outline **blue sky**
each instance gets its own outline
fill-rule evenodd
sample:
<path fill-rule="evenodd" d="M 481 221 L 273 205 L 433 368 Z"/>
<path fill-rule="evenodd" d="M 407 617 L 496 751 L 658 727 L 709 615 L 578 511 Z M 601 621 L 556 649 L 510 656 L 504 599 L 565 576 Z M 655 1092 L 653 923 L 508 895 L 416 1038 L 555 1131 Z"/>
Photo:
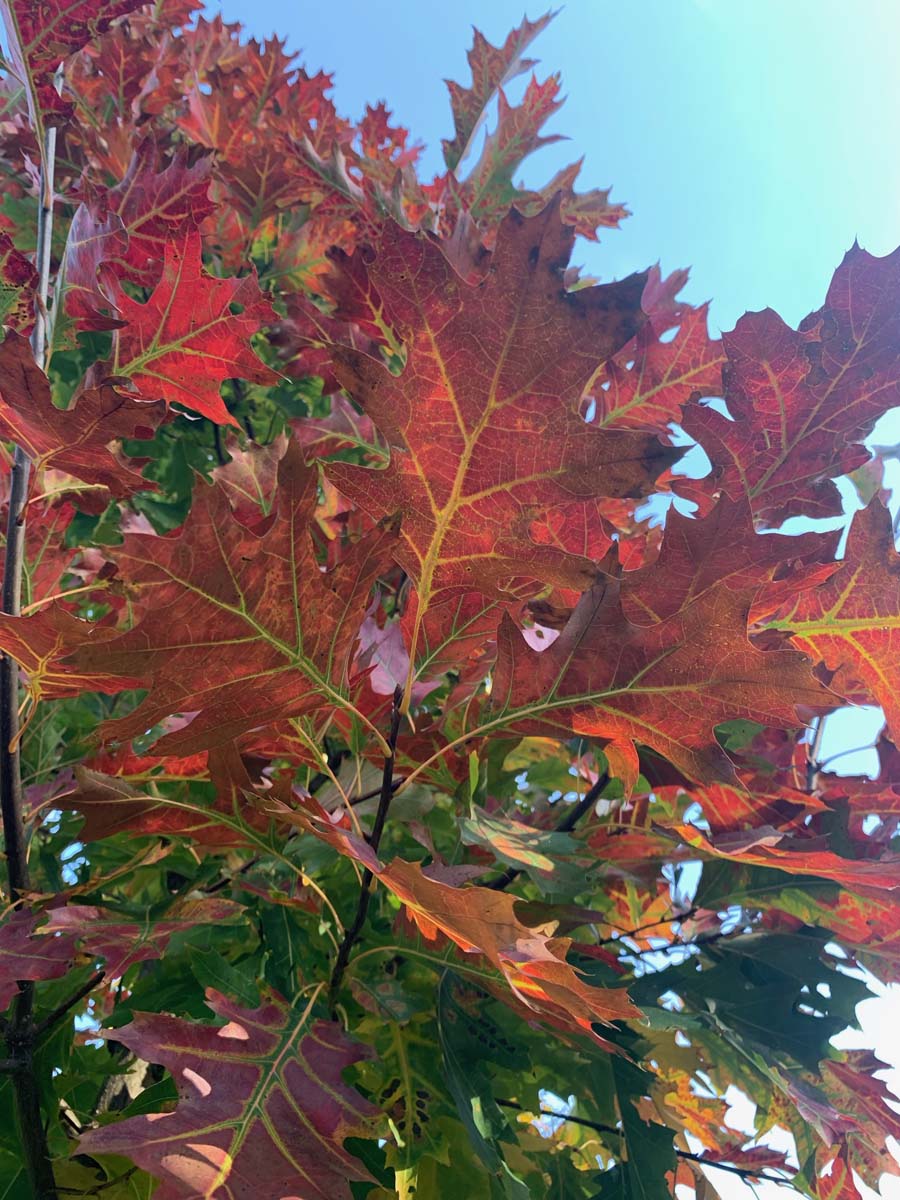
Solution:
<path fill-rule="evenodd" d="M 821 304 L 833 270 L 855 238 L 872 253 L 885 254 L 900 244 L 900 2 L 896 0 L 606 0 L 570 0 L 534 46 L 538 75 L 561 70 L 567 102 L 548 129 L 570 138 L 535 155 L 525 170 L 525 183 L 542 183 L 559 167 L 583 155 L 582 186 L 613 187 L 613 198 L 626 203 L 634 215 L 598 246 L 580 244 L 574 260 L 601 278 L 619 277 L 659 261 L 665 271 L 688 266 L 693 274 L 685 297 L 695 302 L 712 299 L 712 332 L 730 329 L 743 311 L 771 306 L 793 324 Z M 382 99 L 427 147 L 424 163 L 429 172 L 441 170 L 440 138 L 452 132 L 444 77 L 468 82 L 466 59 L 473 22 L 495 43 L 522 19 L 522 0 L 305 0 L 224 0 L 216 7 L 255 36 L 283 35 L 309 68 L 334 72 L 337 108 L 348 117 L 361 116 L 365 103 Z M 898 990 L 862 1005 L 862 1044 L 874 1044 L 882 1056 L 900 1067 L 900 1030 L 896 1018 Z M 835 718 L 826 754 L 867 742 L 877 730 L 878 714 L 869 710 Z M 712 1172 L 723 1200 L 753 1196 L 740 1181 Z M 883 1194 L 900 1200 L 900 1181 L 891 1180 Z M 774 1200 L 786 1191 L 762 1186 L 757 1195 Z M 867 762 L 846 758 L 841 769 L 865 769 Z M 741 1123 L 751 1116 L 745 1103 L 734 1111 Z M 898 421 L 881 439 L 900 440 Z M 530 6 L 526 14 L 533 19 L 546 9 Z"/>
<path fill-rule="evenodd" d="M 821 303 L 831 273 L 855 237 L 874 253 L 884 254 L 900 243 L 900 86 L 896 83 L 900 6 L 893 0 L 680 0 L 571 0 L 534 45 L 538 74 L 561 70 L 567 102 L 550 127 L 570 138 L 535 155 L 526 172 L 527 181 L 545 180 L 559 166 L 584 154 L 583 184 L 607 187 L 633 210 L 633 216 L 598 247 L 584 245 L 576 256 L 591 272 L 609 278 L 661 261 L 664 270 L 691 266 L 690 299 L 713 299 L 714 326 L 728 330 L 743 310 L 772 306 L 793 323 Z M 495 43 L 522 19 L 522 0 L 461 0 L 439 4 L 425 0 L 306 0 L 223 0 L 221 10 L 259 37 L 278 31 L 310 66 L 334 72 L 337 107 L 348 116 L 360 116 L 367 101 L 384 100 L 427 146 L 426 167 L 440 168 L 440 137 L 452 131 L 444 78 L 465 79 L 473 22 Z M 532 19 L 545 10 L 541 4 L 527 9 Z"/>

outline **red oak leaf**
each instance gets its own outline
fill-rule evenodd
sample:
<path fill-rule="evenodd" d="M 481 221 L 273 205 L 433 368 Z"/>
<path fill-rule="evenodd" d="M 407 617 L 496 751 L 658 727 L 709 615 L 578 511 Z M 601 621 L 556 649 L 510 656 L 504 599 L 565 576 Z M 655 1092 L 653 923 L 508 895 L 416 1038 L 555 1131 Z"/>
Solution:
<path fill-rule="evenodd" d="M 900 855 L 887 855 L 878 859 L 849 859 L 823 848 L 819 839 L 788 835 L 779 830 L 758 826 L 746 832 L 723 834 L 712 840 L 694 826 L 682 825 L 674 828 L 685 843 L 702 852 L 729 860 L 778 869 L 794 875 L 814 875 L 837 882 L 848 888 L 865 887 L 892 890 L 900 887 Z"/>
<path fill-rule="evenodd" d="M 594 563 L 534 538 L 531 528 L 551 506 L 606 496 L 640 495 L 674 455 L 652 435 L 595 429 L 583 422 L 576 410 L 583 389 L 600 363 L 633 335 L 644 319 L 639 307 L 644 277 L 567 293 L 560 276 L 575 236 L 561 224 L 556 204 L 528 220 L 513 212 L 502 225 L 486 278 L 476 286 L 460 280 L 434 241 L 386 226 L 368 268 L 369 293 L 408 350 L 408 362 L 398 377 L 373 359 L 339 345 L 333 350 L 340 380 L 391 444 L 392 458 L 386 470 L 366 470 L 342 463 L 329 465 L 328 473 L 340 490 L 375 519 L 399 511 L 402 520 L 396 560 L 415 580 L 423 614 L 435 594 L 447 588 L 504 596 L 517 579 L 540 580 L 580 587 L 596 573 Z"/>
<path fill-rule="evenodd" d="M 249 730 L 329 704 L 344 704 L 347 666 L 374 580 L 385 567 L 395 536 L 389 529 L 378 529 L 355 545 L 335 572 L 323 575 L 315 558 L 308 525 L 316 502 L 316 474 L 304 466 L 300 449 L 292 442 L 280 464 L 277 506 L 265 530 L 253 531 L 235 519 L 223 487 L 200 485 L 185 525 L 173 536 L 131 534 L 109 554 L 134 599 L 135 627 L 110 641 L 76 650 L 70 666 L 129 679 L 137 672 L 149 694 L 132 714 L 104 725 L 105 737 L 125 740 L 176 714 L 194 714 L 189 723 L 156 742 L 157 753 L 183 754 L 221 744 Z"/>
<path fill-rule="evenodd" d="M 468 216 L 478 224 L 494 225 L 522 195 L 511 179 L 524 159 L 534 151 L 559 140 L 560 135 L 541 135 L 540 131 L 545 123 L 561 106 L 559 75 L 551 75 L 541 84 L 532 76 L 520 105 L 510 105 L 502 89 L 498 93 L 497 128 L 485 138 L 481 155 L 458 190 L 459 197 Z"/>
<path fill-rule="evenodd" d="M 32 501 L 29 508 L 25 531 L 25 546 L 22 585 L 22 607 L 26 610 L 55 598 L 62 589 L 62 578 L 77 552 L 64 544 L 66 532 L 75 514 L 75 507 L 67 500 Z M 0 509 L 0 526 L 5 532 L 7 521 L 5 509 Z M 0 545 L 5 544 L 5 538 L 0 535 Z"/>
<path fill-rule="evenodd" d="M 118 498 L 154 486 L 109 446 L 120 438 L 150 438 L 165 417 L 164 405 L 142 402 L 121 394 L 110 385 L 88 386 L 77 392 L 70 406 L 65 411 L 54 406 L 48 379 L 35 363 L 29 342 L 19 334 L 10 331 L 0 347 L 0 437 L 14 441 L 28 452 L 36 469 L 51 468 L 68 473 L 94 486 L 101 486 Z"/>
<path fill-rule="evenodd" d="M 94 624 L 71 615 L 59 601 L 53 601 L 35 612 L 17 617 L 0 612 L 0 650 L 13 658 L 26 673 L 28 692 L 33 705 L 40 700 L 80 695 L 89 691 L 113 694 L 142 684 L 141 676 L 126 676 L 117 671 L 109 672 L 103 668 L 84 668 L 64 660 L 80 646 L 87 645 L 94 651 L 104 640 L 115 636 L 115 629 L 107 625 Z"/>
<path fill-rule="evenodd" d="M 637 429 L 666 429 L 670 422 L 680 422 L 683 407 L 693 398 L 722 395 L 722 367 L 726 359 L 722 342 L 710 338 L 707 329 L 708 305 L 695 308 L 681 305 L 676 318 L 677 332 L 672 340 L 662 341 L 653 321 L 648 321 L 632 341 L 603 366 L 590 390 L 595 406 L 592 422 L 602 426 Z"/>
<path fill-rule="evenodd" d="M 895 737 L 900 736 L 900 556 L 894 546 L 891 514 L 876 499 L 853 518 L 844 559 L 825 583 L 794 596 L 769 624 L 778 629 L 792 631 L 794 644 L 835 673 L 831 686 L 853 701 L 873 699 L 882 706 Z"/>
<path fill-rule="evenodd" d="M 726 585 L 733 590 L 755 594 L 751 618 L 758 621 L 783 603 L 785 594 L 794 597 L 811 581 L 818 582 L 818 573 L 807 579 L 804 566 L 832 553 L 838 538 L 814 533 L 797 536 L 755 533 L 750 507 L 745 497 L 733 501 L 723 494 L 704 518 L 696 519 L 672 510 L 668 515 L 660 553 L 653 564 L 623 573 L 622 604 L 628 618 L 638 624 L 651 624 L 672 615 L 705 592 Z"/>
<path fill-rule="evenodd" d="M 597 241 L 597 230 L 601 228 L 617 228 L 622 220 L 629 216 L 629 210 L 623 205 L 609 200 L 610 189 L 595 188 L 581 193 L 575 191 L 574 186 L 583 165 L 582 159 L 560 170 L 548 184 L 532 195 L 522 192 L 515 202 L 517 207 L 529 215 L 538 211 L 559 193 L 561 198 L 560 212 L 563 222 L 573 228 L 576 234 L 591 241 Z"/>
<path fill-rule="evenodd" d="M 177 403 L 220 424 L 238 425 L 223 403 L 219 389 L 224 379 L 239 378 L 261 385 L 277 383 L 278 376 L 258 359 L 249 340 L 274 318 L 274 311 L 253 277 L 218 279 L 201 270 L 201 239 L 196 231 L 187 233 L 179 242 L 166 242 L 162 276 L 147 303 L 136 302 L 123 291 L 116 269 L 109 263 L 100 266 L 99 278 L 124 326 L 115 333 L 113 358 L 106 366 L 107 376 L 128 380 L 141 398 Z"/>
<path fill-rule="evenodd" d="M 85 329 L 117 328 L 121 323 L 114 315 L 101 315 L 101 310 L 111 310 L 111 299 L 100 290 L 98 270 L 101 263 L 113 261 L 122 277 L 151 288 L 160 281 L 168 243 L 198 225 L 214 207 L 208 196 L 210 165 L 208 157 L 192 165 L 180 154 L 160 170 L 154 145 L 145 141 L 135 152 L 125 177 L 116 187 L 105 190 L 92 188 L 74 215 L 68 234 L 64 267 L 65 299 L 67 311 Z"/>
<path fill-rule="evenodd" d="M 303 802 L 303 810 L 291 810 L 278 803 L 272 808 L 277 816 L 309 830 L 370 870 L 401 900 L 425 939 L 434 940 L 441 932 L 466 953 L 482 954 L 503 977 L 518 1003 L 567 1030 L 591 1032 L 592 1023 L 608 1025 L 615 1021 L 631 1019 L 640 1014 L 624 990 L 590 987 L 565 960 L 572 939 L 551 936 L 556 926 L 531 928 L 516 916 L 516 897 L 482 887 L 457 887 L 430 877 L 417 865 L 397 858 L 385 866 L 378 860 L 370 846 L 331 819 L 311 797 Z"/>
<path fill-rule="evenodd" d="M 0 925 L 0 1013 L 7 1009 L 16 994 L 18 981 L 40 981 L 59 978 L 71 970 L 76 953 L 77 940 L 71 934 L 58 937 L 47 936 L 44 930 L 38 931 L 36 926 L 43 921 L 43 914 L 34 913 L 24 909 L 7 914 Z"/>
<path fill-rule="evenodd" d="M 849 251 L 834 276 L 823 307 L 805 319 L 796 333 L 771 310 L 744 315 L 733 332 L 722 337 L 728 362 L 724 370 L 724 394 L 731 420 L 712 408 L 695 403 L 687 408 L 681 425 L 702 445 L 713 461 L 713 480 L 732 496 L 748 495 L 757 518 L 775 524 L 788 515 L 833 516 L 841 512 L 841 502 L 831 480 L 861 464 L 869 453 L 857 444 L 886 410 L 900 402 L 900 373 L 896 352 L 900 330 L 900 251 L 879 259 L 856 247 Z"/>
<path fill-rule="evenodd" d="M 534 22 L 524 19 L 520 26 L 510 33 L 501 47 L 492 46 L 479 31 L 475 28 L 473 46 L 468 52 L 468 60 L 472 75 L 472 85 L 466 88 L 447 80 L 455 129 L 454 138 L 442 141 L 445 162 L 452 172 L 466 156 L 489 103 L 498 90 L 514 78 L 533 67 L 536 61 L 522 57 L 523 52 L 531 42 L 549 23 L 553 15 L 549 12 Z"/>
<path fill-rule="evenodd" d="M 277 784 L 266 792 L 253 781 L 233 742 L 210 751 L 185 758 L 148 758 L 118 751 L 108 765 L 118 773 L 108 774 L 83 766 L 75 767 L 75 786 L 53 798 L 59 808 L 80 812 L 85 819 L 78 838 L 89 843 L 124 832 L 134 836 L 190 838 L 194 843 L 214 850 L 249 844 L 253 832 L 266 832 L 272 821 L 264 806 L 279 798 L 284 802 L 291 792 Z M 187 782 L 208 777 L 217 790 L 212 805 L 199 799 L 187 788 L 162 793 L 158 785 Z"/>
<path fill-rule="evenodd" d="M 134 963 L 163 957 L 172 935 L 212 924 L 233 924 L 241 920 L 244 910 L 240 905 L 226 899 L 208 898 L 183 902 L 161 919 L 136 922 L 128 917 L 94 905 L 71 904 L 51 910 L 45 929 L 49 934 L 62 934 L 64 943 L 76 938 L 83 952 L 104 959 L 104 969 L 108 978 L 119 977 Z"/>
<path fill-rule="evenodd" d="M 587 984 L 565 960 L 571 939 L 547 936 L 547 930 L 530 928 L 516 916 L 516 898 L 497 891 L 477 887 L 457 888 L 430 878 L 415 864 L 396 859 L 379 873 L 379 878 L 402 900 L 422 935 L 432 941 L 440 931 L 466 953 L 481 953 L 502 975 L 519 1003 L 573 1031 L 591 1032 L 592 1022 L 607 1025 L 618 1020 L 634 1019 L 640 1015 L 624 989 L 596 988 Z"/>
<path fill-rule="evenodd" d="M 753 592 L 735 590 L 725 582 L 710 587 L 665 618 L 637 626 L 622 613 L 621 592 L 628 585 L 606 576 L 585 594 L 558 638 L 543 652 L 531 650 L 508 616 L 500 624 L 498 662 L 493 678 L 490 709 L 484 716 L 484 728 L 495 724 L 522 732 L 567 737 L 574 732 L 619 742 L 631 739 L 655 749 L 689 777 L 706 783 L 733 777 L 733 765 L 712 734 L 714 725 L 739 718 L 775 725 L 798 725 L 797 705 L 829 710 L 837 699 L 814 679 L 807 658 L 792 650 L 758 650 L 748 641 L 746 628 Z"/>
<path fill-rule="evenodd" d="M 168 1068 L 178 1085 L 180 1100 L 174 1112 L 140 1115 L 91 1131 L 81 1139 L 82 1152 L 125 1155 L 164 1182 L 154 1194 L 158 1200 L 185 1200 L 225 1195 L 241 1200 L 264 1196 L 269 1200 L 351 1200 L 350 1181 L 371 1181 L 367 1170 L 342 1145 L 348 1137 L 372 1137 L 371 1123 L 378 1110 L 341 1079 L 344 1069 L 366 1057 L 366 1049 L 351 1041 L 336 1024 L 308 1020 L 308 1012 L 293 1008 L 272 992 L 257 1011 L 245 1010 L 211 988 L 207 991 L 207 1005 L 226 1023 L 213 1026 L 161 1014 L 137 1013 L 130 1024 L 109 1034 L 142 1059 Z"/>

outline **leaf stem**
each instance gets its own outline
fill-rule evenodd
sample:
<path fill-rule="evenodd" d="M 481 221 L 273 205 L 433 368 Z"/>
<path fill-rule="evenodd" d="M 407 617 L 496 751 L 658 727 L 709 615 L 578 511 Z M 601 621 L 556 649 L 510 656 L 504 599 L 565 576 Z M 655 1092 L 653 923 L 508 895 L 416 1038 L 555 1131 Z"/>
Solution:
<path fill-rule="evenodd" d="M 389 751 L 385 756 L 379 802 L 371 832 L 367 839 L 373 850 L 377 852 L 383 832 L 392 798 L 396 790 L 393 777 L 394 756 L 402 715 L 403 689 L 398 687 L 394 694 L 390 728 L 387 744 Z M 329 1007 L 334 1014 L 337 994 L 354 944 L 364 926 L 375 881 L 373 873 L 369 868 L 365 868 L 362 875 L 356 913 L 352 922 L 347 928 L 336 958 L 329 985 Z"/>

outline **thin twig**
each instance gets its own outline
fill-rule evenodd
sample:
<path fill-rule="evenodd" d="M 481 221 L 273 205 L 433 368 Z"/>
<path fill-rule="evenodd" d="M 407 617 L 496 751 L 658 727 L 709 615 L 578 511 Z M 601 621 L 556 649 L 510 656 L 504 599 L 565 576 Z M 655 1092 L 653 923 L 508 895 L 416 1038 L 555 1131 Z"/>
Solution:
<path fill-rule="evenodd" d="M 378 787 L 356 796 L 349 799 L 349 806 L 355 806 L 381 795 L 384 786 L 381 783 Z M 391 785 L 392 794 L 397 791 L 404 781 L 401 777 L 392 780 Z"/>
<path fill-rule="evenodd" d="M 385 757 L 378 806 L 372 828 L 367 840 L 372 849 L 377 853 L 387 817 L 392 797 L 396 789 L 393 778 L 394 756 L 402 715 L 401 710 L 403 691 L 399 688 L 394 692 L 390 729 L 387 743 L 390 751 Z M 374 883 L 374 876 L 370 868 L 364 868 L 360 884 L 360 893 L 356 913 L 352 922 L 347 928 L 336 958 L 329 986 L 329 1007 L 333 1013 L 338 991 L 353 947 L 365 923 Z"/>
<path fill-rule="evenodd" d="M 673 917 L 645 923 L 630 930 L 625 930 L 618 932 L 613 936 L 601 939 L 595 944 L 599 946 L 621 942 L 624 938 L 631 938 L 649 929 L 668 924 L 682 923 L 697 913 L 698 909 L 695 904 L 683 912 L 673 915 Z"/>
<path fill-rule="evenodd" d="M 704 1155 L 688 1151 L 673 1146 L 674 1154 L 683 1159 L 695 1162 L 703 1166 L 725 1171 L 747 1179 L 756 1179 L 786 1185 L 791 1181 L 783 1177 L 767 1173 L 761 1170 L 741 1167 L 708 1159 Z M 539 1115 L 556 1119 L 587 1128 L 599 1133 L 611 1134 L 621 1139 L 623 1135 L 622 1130 L 610 1125 L 573 1115 L 566 1114 L 552 1109 L 540 1108 Z M 500 1098 L 495 1098 L 495 1102 L 498 1106 L 521 1112 L 526 1110 L 518 1103 Z"/>
<path fill-rule="evenodd" d="M 97 987 L 104 977 L 105 971 L 98 971 L 70 997 L 55 1008 L 34 1027 L 34 1038 L 36 1042 L 49 1031 L 73 1008 L 92 991 Z"/>
<path fill-rule="evenodd" d="M 94 1196 L 107 1189 L 116 1186 L 125 1182 L 135 1174 L 139 1168 L 136 1166 L 132 1166 L 123 1173 L 94 1186 L 89 1189 L 74 1189 L 66 1187 L 62 1187 L 58 1190 L 65 1195 L 82 1196 Z"/>
<path fill-rule="evenodd" d="M 877 750 L 877 743 L 869 743 L 864 745 L 858 746 L 843 750 L 834 754 L 823 760 L 818 765 L 820 771 L 824 771 L 834 762 L 844 757 L 854 754 L 875 750 Z"/>
<path fill-rule="evenodd" d="M 825 725 L 825 717 L 816 717 L 815 726 L 812 740 L 807 751 L 806 790 L 811 795 L 815 789 L 815 779 L 821 767 L 819 758 Z"/>
<path fill-rule="evenodd" d="M 580 819 L 594 807 L 602 792 L 609 782 L 609 775 L 604 772 L 578 802 L 571 806 L 553 830 L 558 833 L 570 833 Z M 488 889 L 502 891 L 520 875 L 524 869 L 510 866 L 498 876 L 491 880 L 479 885 Z"/>

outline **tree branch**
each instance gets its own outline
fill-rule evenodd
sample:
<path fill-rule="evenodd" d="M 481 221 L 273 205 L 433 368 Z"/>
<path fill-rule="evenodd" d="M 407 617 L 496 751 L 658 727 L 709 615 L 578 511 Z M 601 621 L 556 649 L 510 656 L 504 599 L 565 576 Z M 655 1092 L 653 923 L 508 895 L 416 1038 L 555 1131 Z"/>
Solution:
<path fill-rule="evenodd" d="M 5 1038 L 10 1061 L 16 1119 L 25 1169 L 34 1200 L 57 1200 L 57 1191 L 41 1109 L 40 1090 L 34 1059 L 36 1039 L 33 1019 L 34 983 L 22 981 Z M 19 689 L 17 664 L 7 655 L 0 656 L 0 802 L 10 899 L 14 907 L 20 907 L 29 887 L 29 878 L 19 745 Z M 46 356 L 53 205 L 53 180 L 56 140 L 56 128 L 49 128 L 46 135 L 40 185 L 36 267 L 39 280 L 31 345 L 35 361 L 42 368 Z M 19 616 L 24 562 L 25 515 L 31 464 L 25 451 L 17 445 L 11 470 L 6 547 L 0 603 L 3 613 Z"/>
<path fill-rule="evenodd" d="M 381 795 L 383 790 L 383 784 L 377 788 L 373 789 L 351 798 L 349 802 L 351 806 L 355 806 Z M 402 778 L 394 778 L 391 783 L 391 793 L 396 792 L 405 780 Z"/>
<path fill-rule="evenodd" d="M 814 793 L 816 777 L 821 767 L 819 760 L 825 725 L 825 717 L 821 716 L 815 719 L 813 738 L 807 751 L 806 790 L 810 794 Z"/>
<path fill-rule="evenodd" d="M 571 831 L 583 816 L 591 810 L 609 781 L 609 775 L 604 771 L 579 801 L 571 806 L 556 826 L 554 832 L 563 833 Z M 520 875 L 524 869 L 510 866 L 498 876 L 491 880 L 479 885 L 488 889 L 502 891 Z"/>
<path fill-rule="evenodd" d="M 33 1035 L 36 1043 L 48 1032 L 77 1004 L 99 985 L 105 975 L 105 971 L 98 971 L 93 975 L 71 996 L 54 1009 L 35 1026 Z"/>
<path fill-rule="evenodd" d="M 402 717 L 401 708 L 403 697 L 402 689 L 397 688 L 394 694 L 390 728 L 387 742 L 391 753 L 384 758 L 383 776 L 379 794 L 379 802 L 371 832 L 367 839 L 373 850 L 377 852 L 383 832 L 393 794 L 399 784 L 395 785 L 393 777 L 394 754 Z M 374 874 L 366 867 L 362 874 L 360 895 L 354 919 L 347 928 L 336 958 L 329 985 L 329 1008 L 334 1012 L 336 997 L 354 945 L 365 923 L 374 883 Z"/>
<path fill-rule="evenodd" d="M 618 943 L 627 938 L 631 938 L 649 929 L 669 924 L 682 923 L 694 915 L 698 910 L 697 905 L 693 905 L 684 912 L 676 914 L 672 917 L 645 923 L 629 930 L 623 930 L 610 937 L 600 939 L 595 943 L 599 946 Z M 685 946 L 694 943 L 680 943 Z"/>
<path fill-rule="evenodd" d="M 703 1166 L 725 1171 L 739 1176 L 745 1179 L 755 1179 L 785 1185 L 789 1184 L 791 1180 L 761 1170 L 741 1167 L 733 1164 L 723 1163 L 711 1160 L 701 1154 L 688 1151 L 673 1146 L 674 1153 L 682 1159 L 695 1162 Z M 610 1125 L 584 1118 L 559 1112 L 551 1109 L 540 1108 L 540 1115 L 568 1122 L 601 1133 L 611 1134 L 621 1139 L 623 1135 L 622 1130 Z M 521 1112 L 526 1110 L 518 1103 L 500 1098 L 495 1098 L 495 1102 L 498 1106 Z"/>

